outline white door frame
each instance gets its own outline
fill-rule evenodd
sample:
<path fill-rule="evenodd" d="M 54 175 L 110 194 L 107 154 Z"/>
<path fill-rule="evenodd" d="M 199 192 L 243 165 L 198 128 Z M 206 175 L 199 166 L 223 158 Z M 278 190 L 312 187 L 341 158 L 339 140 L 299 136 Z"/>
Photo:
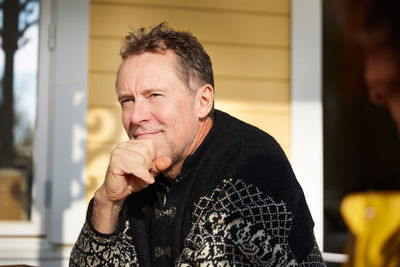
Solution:
<path fill-rule="evenodd" d="M 292 84 L 291 97 L 291 120 L 292 124 L 291 135 L 291 163 L 298 179 L 305 193 L 306 199 L 314 220 L 315 224 L 314 230 L 316 239 L 320 249 L 324 252 L 323 243 L 323 137 L 322 68 L 322 0 L 292 0 L 291 5 L 291 12 L 292 16 L 291 23 L 291 80 Z M 347 261 L 347 256 L 343 254 L 323 252 L 324 261 L 342 263 Z"/>
<path fill-rule="evenodd" d="M 322 250 L 323 240 L 323 148 L 322 101 L 322 11 L 321 0 L 292 0 L 291 37 L 291 141 L 291 163 L 298 179 L 305 193 L 307 202 L 312 214 L 315 224 L 314 230 L 318 245 Z"/>

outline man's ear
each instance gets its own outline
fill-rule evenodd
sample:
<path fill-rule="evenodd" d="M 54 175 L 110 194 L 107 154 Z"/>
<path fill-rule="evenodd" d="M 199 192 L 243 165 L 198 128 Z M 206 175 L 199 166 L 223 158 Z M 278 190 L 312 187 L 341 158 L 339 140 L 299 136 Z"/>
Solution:
<path fill-rule="evenodd" d="M 198 107 L 198 115 L 200 119 L 207 117 L 213 106 L 214 102 L 214 91 L 213 87 L 209 84 L 204 85 L 198 89 L 196 98 Z"/>

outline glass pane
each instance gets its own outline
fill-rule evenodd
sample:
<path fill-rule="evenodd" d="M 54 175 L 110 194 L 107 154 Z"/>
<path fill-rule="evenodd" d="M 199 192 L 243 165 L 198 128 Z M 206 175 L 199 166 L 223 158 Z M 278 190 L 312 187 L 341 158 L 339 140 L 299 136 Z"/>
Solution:
<path fill-rule="evenodd" d="M 0 157 L 0 212 L 0 220 L 30 220 L 32 197 L 31 193 L 33 174 L 33 139 L 35 132 L 37 96 L 38 37 L 39 0 L 0 0 L 1 5 L 0 14 L 0 22 L 1 34 L 0 39 L 2 48 L 0 52 Z"/>
<path fill-rule="evenodd" d="M 348 47 L 344 40 L 344 35 L 340 19 L 342 15 L 338 0 L 324 0 L 323 5 L 323 94 L 324 130 L 324 251 L 329 252 L 343 253 L 352 240 L 347 228 L 340 214 L 340 205 L 343 198 L 347 193 L 374 190 L 400 190 L 400 141 L 397 135 L 396 126 L 387 109 L 376 107 L 369 101 L 366 88 L 361 79 L 357 84 L 350 83 L 348 74 L 355 75 L 356 71 L 351 71 L 346 67 Z M 357 88 L 362 88 L 358 93 Z"/>

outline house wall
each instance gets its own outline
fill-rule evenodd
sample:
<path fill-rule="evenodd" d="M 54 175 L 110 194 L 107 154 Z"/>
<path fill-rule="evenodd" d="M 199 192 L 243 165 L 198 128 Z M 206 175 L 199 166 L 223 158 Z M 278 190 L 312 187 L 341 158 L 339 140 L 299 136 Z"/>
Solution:
<path fill-rule="evenodd" d="M 96 190 L 101 184 L 108 164 L 110 152 L 117 143 L 127 139 L 121 123 L 121 115 L 115 92 L 115 77 L 120 61 L 119 52 L 122 40 L 132 27 L 155 25 L 166 20 L 173 29 L 190 31 L 198 38 L 212 59 L 215 78 L 216 108 L 223 110 L 266 131 L 276 138 L 289 156 L 290 152 L 290 0 L 258 0 L 250 1 L 232 0 L 228 1 L 218 0 L 191 1 L 179 0 L 163 1 L 159 0 L 92 0 L 90 4 L 89 87 L 87 125 L 88 129 L 87 150 L 87 201 L 91 198 Z"/>

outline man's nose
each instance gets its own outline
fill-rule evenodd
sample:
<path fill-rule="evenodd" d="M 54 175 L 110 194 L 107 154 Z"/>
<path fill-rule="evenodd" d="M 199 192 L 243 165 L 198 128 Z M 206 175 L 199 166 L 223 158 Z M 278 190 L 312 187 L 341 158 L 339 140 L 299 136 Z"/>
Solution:
<path fill-rule="evenodd" d="M 131 114 L 130 120 L 132 124 L 136 125 L 140 125 L 145 123 L 149 121 L 149 114 L 150 114 L 147 106 L 145 102 L 140 100 L 136 100 L 133 107 Z"/>

